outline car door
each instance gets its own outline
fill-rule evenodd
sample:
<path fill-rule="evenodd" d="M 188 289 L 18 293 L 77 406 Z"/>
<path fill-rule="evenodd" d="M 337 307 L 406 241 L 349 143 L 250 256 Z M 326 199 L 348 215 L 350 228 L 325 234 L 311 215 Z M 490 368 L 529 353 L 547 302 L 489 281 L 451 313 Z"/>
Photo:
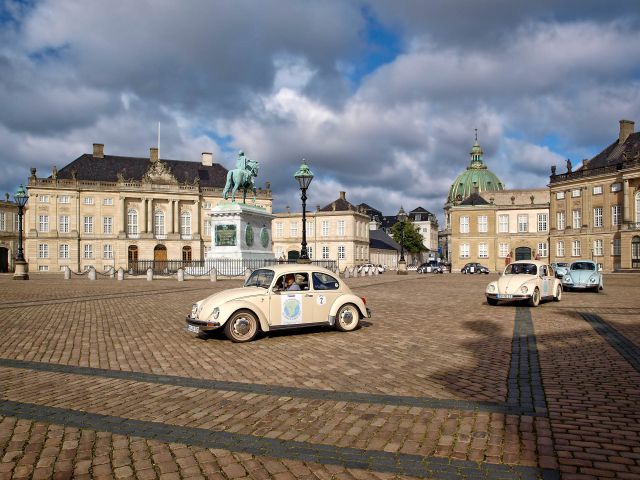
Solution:
<path fill-rule="evenodd" d="M 330 312 L 333 305 L 339 298 L 341 294 L 338 290 L 340 286 L 339 280 L 332 276 L 322 272 L 312 272 L 312 281 L 314 300 L 314 322 L 319 323 L 328 321 Z"/>
<path fill-rule="evenodd" d="M 553 270 L 547 265 L 543 265 L 539 268 L 541 269 L 542 293 L 542 297 L 546 297 L 553 296 L 554 278 L 553 274 Z"/>
<path fill-rule="evenodd" d="M 270 303 L 269 308 L 270 315 L 269 322 L 273 328 L 300 325 L 313 322 L 314 314 L 314 298 L 309 286 L 310 285 L 308 272 L 293 272 L 281 275 L 276 281 L 269 300 Z M 286 275 L 293 275 L 296 279 L 295 283 L 299 286 L 300 290 L 284 290 L 285 281 Z"/>

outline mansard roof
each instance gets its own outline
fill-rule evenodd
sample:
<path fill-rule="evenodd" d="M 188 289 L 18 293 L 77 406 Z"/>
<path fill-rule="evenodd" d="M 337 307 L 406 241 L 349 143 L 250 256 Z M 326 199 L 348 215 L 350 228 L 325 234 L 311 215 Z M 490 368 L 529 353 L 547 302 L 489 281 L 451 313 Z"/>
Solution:
<path fill-rule="evenodd" d="M 152 162 L 149 158 L 141 157 L 132 157 L 108 155 L 98 158 L 90 154 L 84 154 L 79 157 L 58 171 L 58 179 L 72 179 L 74 175 L 79 180 L 114 182 L 118 181 L 120 175 L 122 179 L 140 182 L 149 170 Z M 158 159 L 157 164 L 166 166 L 167 169 L 179 183 L 192 184 L 198 182 L 200 186 L 223 188 L 226 182 L 227 169 L 219 164 L 215 163 L 211 166 L 205 166 L 198 162 L 180 160 Z"/>

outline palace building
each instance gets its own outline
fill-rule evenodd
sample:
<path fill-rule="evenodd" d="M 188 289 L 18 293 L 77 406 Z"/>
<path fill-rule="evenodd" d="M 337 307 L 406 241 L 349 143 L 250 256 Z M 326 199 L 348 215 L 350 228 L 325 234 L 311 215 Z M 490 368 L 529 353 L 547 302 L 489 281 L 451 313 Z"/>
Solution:
<path fill-rule="evenodd" d="M 176 260 L 189 261 L 203 259 L 211 241 L 210 225 L 207 216 L 209 210 L 222 201 L 227 169 L 214 161 L 211 153 L 202 153 L 201 162 L 161 159 L 156 148 L 151 148 L 149 158 L 106 155 L 103 144 L 93 144 L 93 153 L 82 155 L 58 171 L 54 165 L 51 174 L 43 178 L 38 176 L 36 169 L 32 167 L 28 185 L 30 199 L 25 219 L 26 244 L 25 256 L 32 272 L 58 271 L 67 266 L 75 271 L 83 271 L 92 266 L 99 271 L 128 266 L 139 260 Z M 267 189 L 258 189 L 256 203 L 270 212 L 272 207 L 272 195 L 267 183 Z"/>
<path fill-rule="evenodd" d="M 640 268 L 640 133 L 634 131 L 634 121 L 620 120 L 618 138 L 590 160 L 585 160 L 575 171 L 568 161 L 566 173 L 558 174 L 553 166 L 550 181 L 551 204 L 550 211 L 551 228 L 550 232 L 551 254 L 552 261 L 570 261 L 580 258 L 590 258 L 599 264 L 604 271 L 621 271 Z"/>
<path fill-rule="evenodd" d="M 18 208 L 17 204 L 10 201 L 10 197 L 7 193 L 5 200 L 0 201 L 0 273 L 6 273 L 14 270 L 14 263 L 18 248 L 19 223 Z"/>

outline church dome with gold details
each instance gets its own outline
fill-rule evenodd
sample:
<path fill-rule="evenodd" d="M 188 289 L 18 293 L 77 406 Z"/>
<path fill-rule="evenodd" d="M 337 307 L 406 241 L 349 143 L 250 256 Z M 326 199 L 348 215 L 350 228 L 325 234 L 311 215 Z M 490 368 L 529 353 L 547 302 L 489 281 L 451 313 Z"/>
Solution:
<path fill-rule="evenodd" d="M 447 203 L 459 202 L 475 192 L 481 193 L 487 191 L 499 191 L 504 189 L 504 185 L 498 177 L 486 167 L 482 159 L 483 155 L 483 151 L 478 142 L 477 138 L 470 152 L 471 162 L 465 171 L 458 176 L 451 186 L 448 194 Z"/>

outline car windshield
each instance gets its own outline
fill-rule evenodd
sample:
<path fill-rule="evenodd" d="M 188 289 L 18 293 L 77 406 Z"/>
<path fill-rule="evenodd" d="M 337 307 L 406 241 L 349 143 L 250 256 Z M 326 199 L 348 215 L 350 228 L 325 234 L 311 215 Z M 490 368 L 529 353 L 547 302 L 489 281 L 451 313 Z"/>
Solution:
<path fill-rule="evenodd" d="M 595 270 L 595 264 L 588 262 L 573 262 L 571 266 L 571 270 L 584 270 L 591 271 Z"/>
<path fill-rule="evenodd" d="M 505 268 L 504 275 L 516 275 L 520 274 L 531 275 L 537 275 L 537 268 L 535 264 L 525 263 L 512 263 Z"/>
<path fill-rule="evenodd" d="M 273 279 L 274 275 L 274 271 L 269 269 L 259 269 L 254 271 L 246 281 L 243 287 L 256 287 L 269 288 Z"/>

